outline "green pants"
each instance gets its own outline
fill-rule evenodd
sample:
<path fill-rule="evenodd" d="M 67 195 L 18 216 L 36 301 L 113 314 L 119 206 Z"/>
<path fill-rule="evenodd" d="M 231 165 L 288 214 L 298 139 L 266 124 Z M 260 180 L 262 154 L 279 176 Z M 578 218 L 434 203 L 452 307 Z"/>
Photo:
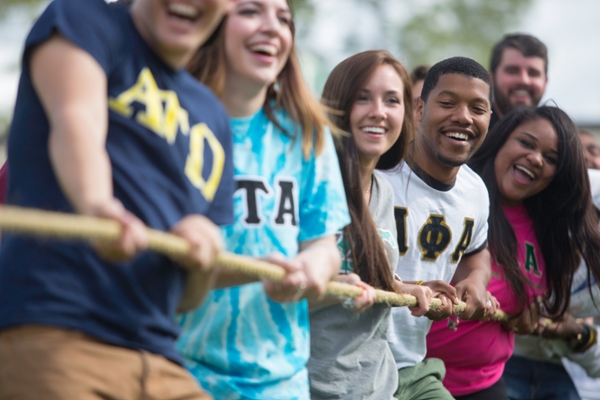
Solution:
<path fill-rule="evenodd" d="M 452 395 L 443 386 L 442 381 L 445 375 L 445 367 L 442 360 L 434 358 L 428 358 L 412 367 L 403 368 L 398 371 L 398 388 L 394 395 L 395 398 L 403 400 L 453 400 Z"/>

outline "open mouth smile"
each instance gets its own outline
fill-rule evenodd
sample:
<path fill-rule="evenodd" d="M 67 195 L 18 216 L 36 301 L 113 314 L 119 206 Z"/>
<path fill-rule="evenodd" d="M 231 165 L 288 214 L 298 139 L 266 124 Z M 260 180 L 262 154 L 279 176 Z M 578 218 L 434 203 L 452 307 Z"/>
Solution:
<path fill-rule="evenodd" d="M 386 132 L 388 130 L 382 127 L 372 126 L 366 126 L 360 128 L 361 131 L 366 133 L 370 135 L 371 136 L 375 135 L 378 136 L 384 135 Z"/>
<path fill-rule="evenodd" d="M 442 130 L 442 135 L 455 141 L 462 142 L 467 142 L 470 140 L 475 138 L 475 135 L 471 132 L 467 130 L 463 129 L 459 129 L 453 128 L 455 129 L 450 129 L 443 131 Z"/>
<path fill-rule="evenodd" d="M 278 50 L 277 47 L 271 44 L 261 43 L 253 45 L 252 45 L 248 48 L 253 52 L 262 55 L 274 57 L 278 54 Z"/>
<path fill-rule="evenodd" d="M 535 180 L 536 179 L 536 175 L 534 172 L 527 168 L 521 165 L 514 165 L 513 168 L 515 179 L 519 182 L 523 184 L 526 184 L 531 182 Z"/>
<path fill-rule="evenodd" d="M 174 2 L 167 4 L 167 10 L 169 15 L 178 19 L 190 22 L 194 22 L 198 19 L 200 15 L 200 11 L 195 7 L 191 5 L 183 3 Z"/>

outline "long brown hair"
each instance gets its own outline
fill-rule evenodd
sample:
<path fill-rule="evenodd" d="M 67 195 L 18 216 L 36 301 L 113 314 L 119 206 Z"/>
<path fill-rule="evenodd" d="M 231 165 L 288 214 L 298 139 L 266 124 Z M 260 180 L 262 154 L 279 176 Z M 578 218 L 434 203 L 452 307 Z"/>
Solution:
<path fill-rule="evenodd" d="M 525 288 L 528 284 L 516 259 L 517 241 L 515 234 L 502 209 L 502 197 L 495 178 L 494 163 L 496 156 L 514 130 L 524 122 L 544 119 L 551 123 L 558 136 L 559 161 L 555 176 L 544 190 L 524 200 L 523 203 L 533 222 L 535 234 L 540 246 L 546 267 L 544 274 L 549 295 L 545 298 L 545 305 L 550 316 L 561 316 L 568 309 L 573 276 L 580 264 L 580 254 L 588 265 L 588 279 L 592 275 L 600 283 L 600 237 L 598 217 L 591 196 L 589 179 L 576 127 L 566 113 L 558 108 L 544 106 L 537 108 L 520 107 L 512 110 L 497 123 L 469 164 L 482 178 L 490 192 L 489 247 L 492 255 L 502 267 L 520 305 L 525 307 L 527 299 Z"/>
<path fill-rule="evenodd" d="M 298 132 L 286 132 L 274 116 L 274 110 L 283 108 L 297 124 L 301 126 L 301 137 L 304 156 L 308 158 L 313 149 L 318 156 L 321 152 L 324 145 L 326 127 L 335 129 L 331 124 L 322 105 L 314 98 L 302 76 L 295 45 L 293 44 L 288 60 L 274 83 L 268 87 L 263 109 L 268 118 L 281 130 L 296 139 Z M 221 97 L 225 86 L 226 76 L 224 44 L 225 28 L 227 21 L 227 15 L 207 42 L 203 45 L 193 57 L 187 67 L 188 71 L 201 82 L 208 86 L 217 96 Z M 292 37 L 295 41 L 295 25 L 293 19 L 289 22 Z M 292 10 L 291 0 L 286 0 L 289 8 Z"/>
<path fill-rule="evenodd" d="M 388 151 L 381 156 L 375 168 L 387 170 L 394 168 L 401 162 L 413 137 L 413 114 L 412 85 L 408 72 L 389 52 L 381 50 L 373 50 L 359 53 L 346 59 L 336 66 L 329 76 L 323 90 L 322 101 L 331 111 L 330 118 L 339 129 L 350 133 L 336 137 L 336 148 L 352 223 L 344 229 L 344 235 L 348 242 L 355 272 L 367 283 L 373 286 L 393 291 L 393 276 L 383 246 L 382 242 L 363 196 L 359 163 L 359 152 L 350 130 L 350 113 L 360 91 L 377 68 L 382 65 L 389 65 L 395 69 L 402 81 L 404 88 L 403 92 L 404 118 L 400 136 Z"/>

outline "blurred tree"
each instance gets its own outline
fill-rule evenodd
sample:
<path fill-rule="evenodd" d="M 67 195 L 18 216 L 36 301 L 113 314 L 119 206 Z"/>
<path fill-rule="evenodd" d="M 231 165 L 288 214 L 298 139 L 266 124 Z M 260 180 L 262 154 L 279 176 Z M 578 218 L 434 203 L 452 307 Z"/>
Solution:
<path fill-rule="evenodd" d="M 378 23 L 369 25 L 369 35 L 378 37 L 375 41 L 377 47 L 400 53 L 411 67 L 420 64 L 432 64 L 444 58 L 457 55 L 468 56 L 487 66 L 489 53 L 493 44 L 501 38 L 503 34 L 517 27 L 535 0 L 501 0 L 497 1 L 485 0 L 328 0 L 329 3 L 342 4 L 344 8 L 351 8 L 362 14 L 365 21 L 374 19 Z M 365 49 L 364 31 L 357 26 L 355 30 L 348 32 L 343 39 L 346 56 Z M 297 25 L 310 30 L 312 25 L 310 20 L 319 9 L 318 5 L 322 0 L 293 0 L 298 9 L 307 7 L 311 12 L 299 14 Z"/>
<path fill-rule="evenodd" d="M 432 64 L 449 56 L 461 55 L 473 58 L 488 67 L 490 48 L 503 34 L 519 25 L 520 17 L 525 15 L 534 0 L 329 0 L 338 2 L 343 7 L 355 8 L 372 12 L 379 24 L 373 27 L 378 37 L 378 47 L 400 52 L 410 68 L 418 64 Z M 312 26 L 319 0 L 291 0 L 295 14 L 300 37 L 305 36 Z M 39 11 L 41 6 L 50 0 L 0 0 L 0 23 L 12 11 L 31 13 L 32 19 Z M 344 40 L 347 56 L 360 50 L 363 42 L 359 40 L 356 33 L 347 36 Z M 315 57 L 322 64 L 317 74 L 326 77 L 332 65 L 325 64 L 340 62 L 325 58 Z M 8 124 L 8 118 L 0 115 L 0 139 Z"/>
<path fill-rule="evenodd" d="M 314 6 L 311 0 L 291 0 L 292 5 L 292 9 L 295 14 L 295 17 L 306 18 L 312 18 L 314 11 Z"/>
<path fill-rule="evenodd" d="M 398 27 L 397 31 L 397 42 L 400 49 L 413 66 L 420 64 L 431 64 L 449 57 L 459 55 L 470 57 L 478 61 L 487 68 L 489 63 L 490 51 L 494 43 L 498 41 L 506 32 L 517 27 L 521 19 L 527 12 L 532 2 L 531 0 L 504 0 L 500 1 L 478 0 L 443 0 L 430 2 L 430 6 L 416 12 L 408 22 Z"/>
<path fill-rule="evenodd" d="M 0 0 L 0 21 L 8 15 L 10 11 L 19 8 L 25 11 L 36 12 L 43 3 L 48 2 L 48 0 Z"/>

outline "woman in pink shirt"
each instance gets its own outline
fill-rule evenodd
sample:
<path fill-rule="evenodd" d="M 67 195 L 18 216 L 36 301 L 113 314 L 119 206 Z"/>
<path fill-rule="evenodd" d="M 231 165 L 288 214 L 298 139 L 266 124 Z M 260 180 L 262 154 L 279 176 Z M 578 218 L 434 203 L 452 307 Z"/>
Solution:
<path fill-rule="evenodd" d="M 504 366 L 514 349 L 514 333 L 523 334 L 532 333 L 536 327 L 541 307 L 550 318 L 558 319 L 566 312 L 573 275 L 579 265 L 579 253 L 583 255 L 597 281 L 600 276 L 600 236 L 597 217 L 591 199 L 588 177 L 575 125 L 565 113 L 556 107 L 517 108 L 508 114 L 496 125 L 469 165 L 482 177 L 490 193 L 489 248 L 493 257 L 492 276 L 488 289 L 497 300 L 501 308 L 513 316 L 508 323 L 502 324 L 492 321 L 461 321 L 455 331 L 449 330 L 445 322 L 434 323 L 427 337 L 428 356 L 443 359 L 447 370 L 443 384 L 458 399 L 507 399 L 506 391 L 502 377 Z"/>

